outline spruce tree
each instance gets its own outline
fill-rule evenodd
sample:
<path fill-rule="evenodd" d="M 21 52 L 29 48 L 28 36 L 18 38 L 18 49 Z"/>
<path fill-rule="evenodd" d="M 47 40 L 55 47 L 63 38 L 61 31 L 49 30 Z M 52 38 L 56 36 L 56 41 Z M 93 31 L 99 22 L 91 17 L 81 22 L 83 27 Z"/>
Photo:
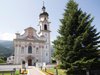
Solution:
<path fill-rule="evenodd" d="M 99 34 L 96 29 L 95 26 L 94 26 L 91 24 L 94 18 L 91 18 L 91 15 L 84 12 L 80 9 L 78 8 L 78 4 L 73 0 L 69 0 L 69 2 L 67 3 L 65 11 L 63 15 L 63 19 L 60 20 L 61 24 L 59 29 L 58 32 L 60 35 L 56 38 L 58 39 L 54 40 L 53 44 L 54 44 L 55 51 L 54 55 L 57 60 L 61 62 L 64 67 L 62 67 L 68 70 L 68 68 L 72 69 L 73 67 L 73 70 L 76 65 L 77 67 L 77 68 L 81 70 L 85 68 L 88 69 L 95 66 L 92 64 L 96 64 L 100 62 L 98 59 L 100 54 L 99 53 L 99 42 L 100 44 L 99 38 L 100 38 Z M 100 64 L 99 65 L 100 67 Z"/>

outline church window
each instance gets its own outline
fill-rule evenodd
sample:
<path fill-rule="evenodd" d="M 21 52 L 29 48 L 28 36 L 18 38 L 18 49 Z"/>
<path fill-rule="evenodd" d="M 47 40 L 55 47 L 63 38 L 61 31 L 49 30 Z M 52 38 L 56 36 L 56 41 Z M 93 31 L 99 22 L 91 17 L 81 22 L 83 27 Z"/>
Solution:
<path fill-rule="evenodd" d="M 38 47 L 35 49 L 38 50 Z"/>
<path fill-rule="evenodd" d="M 46 16 L 45 19 L 46 21 Z"/>
<path fill-rule="evenodd" d="M 45 23 L 44 27 L 44 30 L 47 30 L 47 25 Z"/>
<path fill-rule="evenodd" d="M 32 46 L 29 46 L 28 49 L 28 53 L 32 53 Z"/>
<path fill-rule="evenodd" d="M 40 52 L 38 50 L 38 46 L 36 49 L 36 53 Z"/>

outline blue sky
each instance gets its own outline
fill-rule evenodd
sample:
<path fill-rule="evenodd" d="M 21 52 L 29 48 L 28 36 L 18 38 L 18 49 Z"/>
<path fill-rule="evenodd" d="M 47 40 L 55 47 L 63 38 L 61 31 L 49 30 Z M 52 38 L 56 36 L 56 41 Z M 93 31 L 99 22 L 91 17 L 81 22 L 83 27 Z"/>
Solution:
<path fill-rule="evenodd" d="M 43 3 L 43 0 L 0 0 L 0 40 L 12 40 L 16 32 L 18 32 L 22 33 L 24 29 L 30 26 L 34 27 L 34 28 L 39 30 L 39 27 L 37 26 L 39 23 L 39 14 L 40 14 Z M 67 0 L 44 0 L 46 8 L 46 10 L 49 14 L 49 21 L 51 21 L 51 23 L 50 28 L 52 32 L 51 33 L 51 41 L 52 41 L 57 38 L 55 37 L 58 35 L 57 31 L 59 27 L 60 23 L 59 18 L 60 20 L 63 16 L 62 15 L 64 12 L 65 7 L 67 2 L 69 1 Z M 100 4 L 100 0 L 75 0 L 79 5 L 79 9 L 80 7 L 83 11 L 91 14 L 91 16 L 95 18 L 92 24 L 97 28 L 97 31 L 100 31 L 99 23 L 100 23 L 99 19 L 100 17 L 100 10 L 99 6 Z"/>

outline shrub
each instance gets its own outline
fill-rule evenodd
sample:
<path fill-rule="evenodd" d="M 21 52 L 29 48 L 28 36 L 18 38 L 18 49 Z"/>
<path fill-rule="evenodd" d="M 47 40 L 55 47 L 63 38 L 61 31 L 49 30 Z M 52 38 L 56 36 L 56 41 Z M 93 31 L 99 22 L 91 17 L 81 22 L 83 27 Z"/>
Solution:
<path fill-rule="evenodd" d="M 0 63 L 5 63 L 5 61 L 1 59 L 0 58 Z"/>

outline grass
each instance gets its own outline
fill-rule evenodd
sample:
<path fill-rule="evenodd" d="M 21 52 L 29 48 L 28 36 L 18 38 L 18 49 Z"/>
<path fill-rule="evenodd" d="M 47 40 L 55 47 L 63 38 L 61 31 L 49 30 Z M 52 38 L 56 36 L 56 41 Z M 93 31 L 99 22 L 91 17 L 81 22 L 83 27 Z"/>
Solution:
<path fill-rule="evenodd" d="M 17 70 L 15 74 L 16 75 L 20 75 L 19 70 Z"/>
<path fill-rule="evenodd" d="M 18 69 L 15 73 L 15 75 L 20 75 Z M 11 73 L 4 73 L 4 75 L 11 75 Z M 0 73 L 0 75 L 2 75 L 2 73 Z"/>
<path fill-rule="evenodd" d="M 55 75 L 56 71 L 56 69 L 52 68 L 48 68 L 46 72 L 44 70 L 43 72 L 47 75 Z M 67 70 L 59 69 L 58 70 L 58 75 L 66 75 L 65 71 Z"/>

